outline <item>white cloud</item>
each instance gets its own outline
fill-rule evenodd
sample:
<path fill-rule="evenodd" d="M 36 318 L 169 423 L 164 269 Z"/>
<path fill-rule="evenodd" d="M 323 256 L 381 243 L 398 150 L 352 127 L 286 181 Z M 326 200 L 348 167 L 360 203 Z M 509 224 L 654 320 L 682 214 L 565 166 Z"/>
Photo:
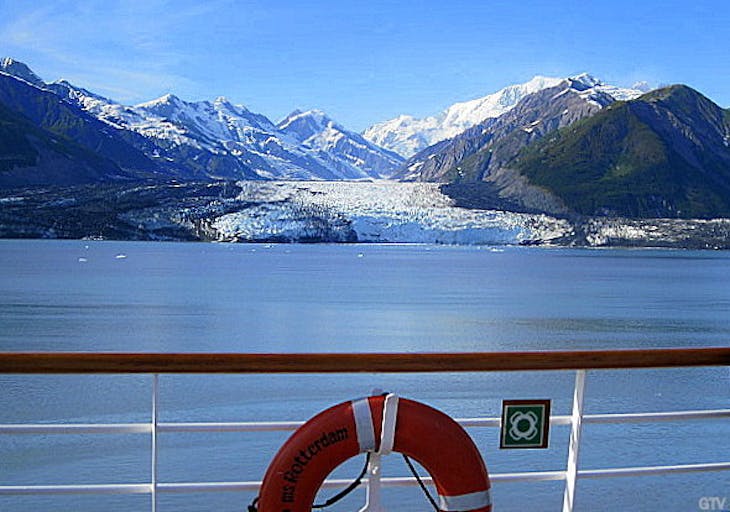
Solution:
<path fill-rule="evenodd" d="M 185 44 L 186 33 L 195 22 L 224 6 L 228 1 L 187 2 L 163 0 L 127 1 L 77 1 L 60 0 L 25 6 L 16 4 L 3 7 L 4 20 L 0 22 L 0 42 L 8 56 L 28 58 L 30 67 L 42 66 L 37 71 L 46 81 L 63 77 L 79 85 L 110 96 L 119 101 L 132 103 L 150 99 L 157 95 L 173 91 L 182 95 L 202 90 L 202 86 L 184 75 L 184 63 L 192 59 L 189 45 Z"/>

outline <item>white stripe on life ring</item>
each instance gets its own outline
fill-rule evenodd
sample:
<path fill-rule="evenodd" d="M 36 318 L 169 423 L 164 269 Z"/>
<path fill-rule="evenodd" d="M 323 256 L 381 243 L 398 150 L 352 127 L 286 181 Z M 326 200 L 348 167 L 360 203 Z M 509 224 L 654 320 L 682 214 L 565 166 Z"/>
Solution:
<path fill-rule="evenodd" d="M 439 495 L 439 509 L 442 511 L 467 511 L 480 509 L 491 505 L 491 496 L 489 488 L 488 490 L 455 496 L 445 496 Z"/>
<path fill-rule="evenodd" d="M 381 439 L 379 453 L 383 455 L 387 455 L 391 453 L 393 448 L 398 408 L 398 395 L 391 393 L 386 395 L 383 406 L 383 416 L 381 434 Z"/>
<path fill-rule="evenodd" d="M 360 449 L 360 453 L 367 451 L 371 451 L 375 449 L 375 438 L 372 417 L 368 398 L 351 401 L 356 430 L 357 437 Z"/>

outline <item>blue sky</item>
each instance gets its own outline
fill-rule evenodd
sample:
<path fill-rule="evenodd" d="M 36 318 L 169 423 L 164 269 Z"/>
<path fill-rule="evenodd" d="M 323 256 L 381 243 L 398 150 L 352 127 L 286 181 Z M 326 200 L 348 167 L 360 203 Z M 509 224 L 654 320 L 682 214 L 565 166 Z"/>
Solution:
<path fill-rule="evenodd" d="M 575 2 L 422 0 L 418 1 L 292 1 L 156 0 L 130 1 L 0 0 L 0 54 L 24 61 L 45 80 L 64 79 L 130 105 L 172 92 L 187 100 L 211 99 L 223 95 L 277 121 L 295 108 L 321 108 L 350 129 L 358 130 L 402 113 L 420 116 L 436 113 L 452 103 L 482 96 L 510 84 L 526 81 L 535 75 L 565 76 L 587 71 L 610 83 L 627 86 L 642 79 L 653 85 L 686 82 L 724 107 L 730 107 L 730 1 L 647 1 Z"/>

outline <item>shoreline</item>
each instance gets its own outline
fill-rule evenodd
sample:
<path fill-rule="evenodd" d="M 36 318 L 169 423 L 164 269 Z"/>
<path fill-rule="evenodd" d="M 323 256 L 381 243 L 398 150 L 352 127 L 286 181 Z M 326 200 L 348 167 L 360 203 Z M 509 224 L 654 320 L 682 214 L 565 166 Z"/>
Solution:
<path fill-rule="evenodd" d="M 146 184 L 104 184 L 67 187 L 18 189 L 0 194 L 0 239 L 42 239 L 258 243 L 348 243 L 421 244 L 502 247 L 508 246 L 654 248 L 730 250 L 730 219 L 635 219 L 615 217 L 562 217 L 545 214 L 461 207 L 443 193 L 438 183 L 326 182 L 205 182 Z"/>

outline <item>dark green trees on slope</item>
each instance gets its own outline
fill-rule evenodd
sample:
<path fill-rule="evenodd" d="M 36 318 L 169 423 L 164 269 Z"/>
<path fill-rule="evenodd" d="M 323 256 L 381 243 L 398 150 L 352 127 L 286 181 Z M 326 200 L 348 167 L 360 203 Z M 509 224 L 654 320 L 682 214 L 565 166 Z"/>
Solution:
<path fill-rule="evenodd" d="M 8 75 L 0 74 L 0 103 L 31 121 L 34 125 L 55 135 L 76 143 L 114 162 L 123 169 L 140 173 L 155 173 L 157 165 L 139 150 L 133 147 L 125 138 L 127 134 L 111 127 L 66 102 L 62 101 L 57 95 L 24 82 Z"/>
<path fill-rule="evenodd" d="M 61 185 L 130 179 L 129 175 L 113 162 L 68 139 L 38 127 L 25 117 L 0 104 L 0 188 L 39 185 L 43 185 L 51 182 Z"/>
<path fill-rule="evenodd" d="M 547 136 L 540 141 L 524 149 L 509 166 L 517 170 L 534 185 L 544 188 L 562 201 L 570 211 L 587 215 L 616 215 L 632 217 L 664 217 L 703 218 L 730 215 L 730 115 L 701 94 L 686 86 L 677 85 L 657 90 L 632 101 L 615 103 L 594 115 Z"/>

